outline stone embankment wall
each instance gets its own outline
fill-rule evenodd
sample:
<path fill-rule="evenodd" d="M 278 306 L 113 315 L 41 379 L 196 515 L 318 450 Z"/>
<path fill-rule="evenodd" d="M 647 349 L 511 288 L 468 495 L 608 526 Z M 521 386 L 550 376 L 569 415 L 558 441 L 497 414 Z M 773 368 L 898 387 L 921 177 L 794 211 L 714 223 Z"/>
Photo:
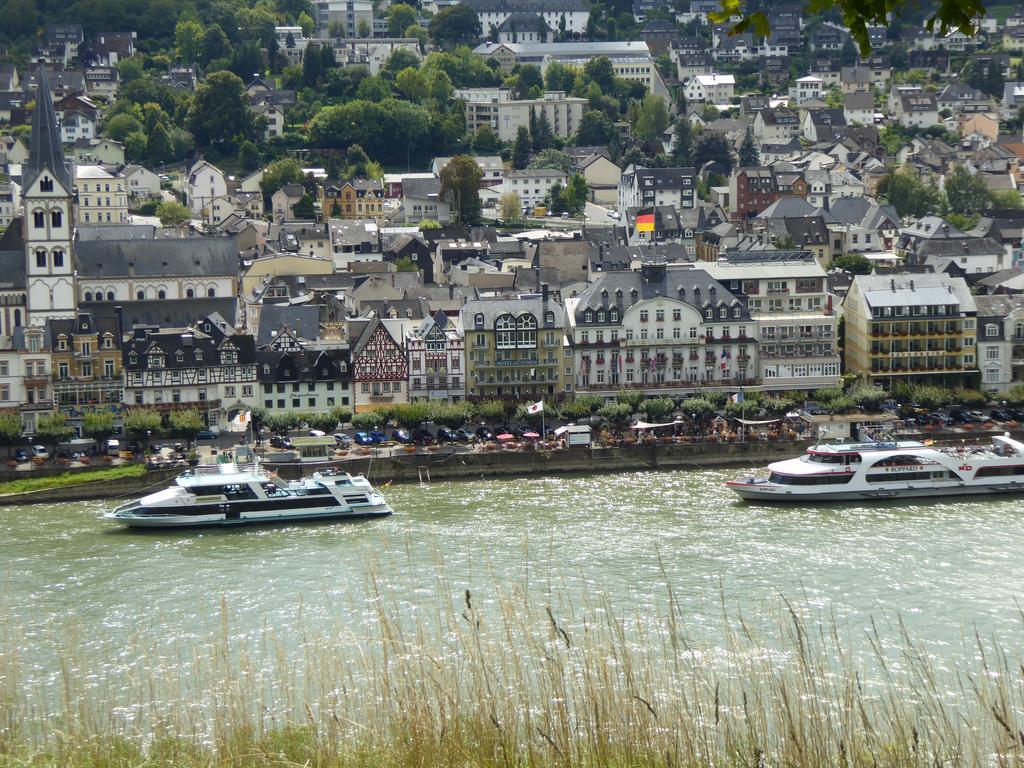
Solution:
<path fill-rule="evenodd" d="M 802 454 L 809 443 L 799 441 L 713 444 L 669 444 L 622 446 L 590 449 L 580 448 L 552 451 L 513 451 L 397 454 L 393 456 L 361 456 L 328 463 L 266 463 L 286 479 L 293 479 L 328 466 L 365 476 L 377 485 L 387 482 L 412 482 L 447 479 L 477 479 L 549 474 L 600 473 L 757 465 Z"/>
<path fill-rule="evenodd" d="M 0 495 L 0 506 L 34 504 L 49 504 L 67 502 L 112 499 L 124 496 L 124 501 L 153 492 L 172 481 L 182 470 L 178 469 L 152 470 L 141 476 L 89 481 L 87 475 L 83 476 L 81 483 L 53 488 L 14 494 Z"/>

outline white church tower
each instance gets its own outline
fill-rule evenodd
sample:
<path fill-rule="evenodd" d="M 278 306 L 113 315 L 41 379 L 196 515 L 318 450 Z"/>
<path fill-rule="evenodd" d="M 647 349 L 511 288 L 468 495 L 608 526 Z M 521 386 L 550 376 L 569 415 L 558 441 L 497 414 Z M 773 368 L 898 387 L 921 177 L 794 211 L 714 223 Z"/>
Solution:
<path fill-rule="evenodd" d="M 40 62 L 40 67 L 31 138 L 30 157 L 24 166 L 22 176 L 24 231 L 26 257 L 27 325 L 41 326 L 51 319 L 74 318 L 76 313 L 76 282 L 73 249 L 73 171 L 65 158 L 57 119 L 49 89 L 44 65 Z"/>

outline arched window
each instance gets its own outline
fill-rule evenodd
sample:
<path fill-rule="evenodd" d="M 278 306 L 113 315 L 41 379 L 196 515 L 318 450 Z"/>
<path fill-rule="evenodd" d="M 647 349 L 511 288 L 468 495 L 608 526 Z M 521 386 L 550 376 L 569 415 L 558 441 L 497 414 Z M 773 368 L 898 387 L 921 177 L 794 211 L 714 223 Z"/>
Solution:
<path fill-rule="evenodd" d="M 207 289 L 207 296 L 211 298 L 215 297 L 216 295 L 215 288 L 211 287 Z"/>
<path fill-rule="evenodd" d="M 545 325 L 554 325 L 554 312 L 550 310 L 545 313 Z"/>
<path fill-rule="evenodd" d="M 522 314 L 517 320 L 517 346 L 520 348 L 535 348 L 537 345 L 537 319 L 531 314 Z"/>
<path fill-rule="evenodd" d="M 159 290 L 158 293 L 158 299 L 162 300 L 167 298 L 166 297 L 166 291 L 164 290 Z"/>
<path fill-rule="evenodd" d="M 474 323 L 476 327 L 482 327 L 485 321 L 483 313 L 477 313 L 474 318 Z"/>
<path fill-rule="evenodd" d="M 49 176 L 44 176 L 40 182 L 40 191 L 45 192 L 53 192 L 53 181 Z"/>
<path fill-rule="evenodd" d="M 45 215 L 44 211 L 40 210 L 34 210 L 32 216 L 33 214 L 33 224 L 34 228 L 39 229 L 45 228 Z"/>
<path fill-rule="evenodd" d="M 50 211 L 51 215 L 51 226 L 54 228 L 60 228 L 62 225 L 62 211 L 58 209 L 54 209 Z"/>
<path fill-rule="evenodd" d="M 495 322 L 496 340 L 496 347 L 499 349 L 514 349 L 516 345 L 515 334 L 516 323 L 513 317 L 508 314 L 503 314 L 497 318 Z"/>
<path fill-rule="evenodd" d="M 47 255 L 45 249 L 39 249 L 35 251 L 36 259 L 36 264 L 37 268 L 46 268 L 47 264 Z"/>
<path fill-rule="evenodd" d="M 55 249 L 53 252 L 53 265 L 55 268 L 64 267 L 64 253 L 62 249 Z"/>
<path fill-rule="evenodd" d="M 195 294 L 195 292 L 193 288 L 188 288 L 186 291 L 186 298 L 194 298 Z"/>
<path fill-rule="evenodd" d="M 141 290 L 137 291 L 136 296 L 137 300 L 144 300 L 145 296 L 144 291 Z"/>
<path fill-rule="evenodd" d="M 115 299 L 115 295 L 113 291 L 108 291 L 106 295 L 108 301 L 114 301 Z"/>
<path fill-rule="evenodd" d="M 93 295 L 91 291 L 86 291 L 84 295 L 84 300 L 87 302 L 91 302 L 92 300 Z"/>

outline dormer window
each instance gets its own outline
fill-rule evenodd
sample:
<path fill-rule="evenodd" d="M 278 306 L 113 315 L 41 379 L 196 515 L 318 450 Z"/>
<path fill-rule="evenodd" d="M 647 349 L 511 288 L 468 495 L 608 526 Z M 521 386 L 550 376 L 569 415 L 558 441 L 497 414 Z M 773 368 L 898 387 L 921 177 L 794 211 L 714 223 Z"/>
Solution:
<path fill-rule="evenodd" d="M 68 349 L 67 339 L 65 336 L 61 335 L 58 339 L 57 346 L 58 351 L 64 351 Z"/>
<path fill-rule="evenodd" d="M 184 359 L 184 354 L 182 350 L 178 350 L 175 356 L 176 362 L 181 363 L 183 363 Z"/>
<path fill-rule="evenodd" d="M 616 308 L 612 308 L 609 313 L 609 321 L 615 323 L 613 322 L 618 322 L 619 318 L 618 311 Z"/>
<path fill-rule="evenodd" d="M 54 190 L 53 181 L 49 176 L 44 176 L 40 182 L 40 192 L 53 192 Z"/>
<path fill-rule="evenodd" d="M 589 324 L 593 322 L 593 314 L 591 310 L 586 310 L 584 317 L 584 322 Z"/>
<path fill-rule="evenodd" d="M 484 317 L 483 313 L 477 313 L 474 318 L 474 323 L 477 328 L 484 326 Z"/>
<path fill-rule="evenodd" d="M 194 359 L 198 362 L 204 360 L 204 355 L 202 349 L 194 349 Z"/>
<path fill-rule="evenodd" d="M 113 349 L 113 338 L 108 335 L 103 338 L 102 344 L 104 349 Z"/>
<path fill-rule="evenodd" d="M 270 375 L 271 369 L 270 365 L 268 364 L 264 364 L 263 367 L 263 374 L 266 375 Z"/>
<path fill-rule="evenodd" d="M 597 314 L 597 320 L 600 324 L 606 322 L 606 317 L 605 313 L 603 309 L 600 309 Z"/>
<path fill-rule="evenodd" d="M 164 357 L 161 355 L 149 355 L 147 359 L 147 364 L 149 368 L 164 368 Z"/>
<path fill-rule="evenodd" d="M 227 365 L 228 364 L 236 364 L 238 361 L 238 355 L 236 351 L 223 351 L 221 354 L 221 364 Z"/>
<path fill-rule="evenodd" d="M 132 351 L 129 355 L 129 364 L 135 366 L 138 362 L 138 354 Z"/>
<path fill-rule="evenodd" d="M 705 312 L 705 317 L 710 320 L 714 318 L 714 312 L 712 308 L 708 307 Z"/>

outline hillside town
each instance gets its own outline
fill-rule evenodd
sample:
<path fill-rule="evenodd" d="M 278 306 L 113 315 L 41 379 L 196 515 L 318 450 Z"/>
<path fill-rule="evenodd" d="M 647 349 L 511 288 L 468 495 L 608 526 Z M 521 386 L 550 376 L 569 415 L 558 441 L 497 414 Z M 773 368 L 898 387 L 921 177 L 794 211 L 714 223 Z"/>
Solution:
<path fill-rule="evenodd" d="M 355 0 L 318 0 L 238 9 L 236 30 L 183 16 L 162 43 L 144 31 L 91 32 L 91 23 L 50 24 L 37 44 L 10 49 L 0 68 L 0 227 L 0 408 L 18 411 L 25 436 L 57 414 L 80 435 L 88 413 L 111 413 L 119 426 L 127 411 L 195 409 L 213 432 L 255 409 L 296 414 L 364 413 L 415 401 L 557 403 L 585 395 L 613 401 L 622 390 L 679 401 L 702 393 L 808 394 L 855 385 L 886 390 L 922 386 L 989 393 L 993 400 L 1024 392 L 1024 137 L 1024 9 L 980 20 L 978 35 L 932 33 L 911 22 L 870 29 L 870 52 L 837 20 L 781 4 L 772 9 L 770 34 L 734 33 L 714 21 L 717 0 L 672 3 L 638 0 L 617 16 L 578 0 L 425 2 L 420 7 Z"/>

